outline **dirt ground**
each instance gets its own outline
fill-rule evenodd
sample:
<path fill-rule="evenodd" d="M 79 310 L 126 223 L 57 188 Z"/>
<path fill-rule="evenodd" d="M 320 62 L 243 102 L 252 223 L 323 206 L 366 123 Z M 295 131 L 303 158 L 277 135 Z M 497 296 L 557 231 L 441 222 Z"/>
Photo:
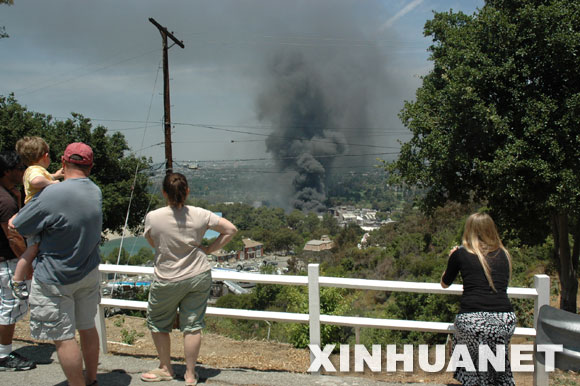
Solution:
<path fill-rule="evenodd" d="M 204 333 L 201 350 L 198 362 L 206 366 L 221 368 L 245 368 L 259 370 L 274 370 L 305 373 L 309 366 L 309 351 L 304 349 L 295 349 L 291 345 L 281 343 L 255 340 L 247 341 L 238 341 L 218 335 Z M 143 318 L 134 317 L 123 315 L 117 315 L 106 320 L 107 327 L 108 349 L 111 353 L 125 354 L 147 358 L 156 358 L 155 348 Z M 415 359 L 415 370 L 411 372 L 398 371 L 390 374 L 385 371 L 374 373 L 367 369 L 364 373 L 348 373 L 338 372 L 333 375 L 344 375 L 366 377 L 381 381 L 405 383 L 437 383 L 455 385 L 460 384 L 453 379 L 451 373 L 426 373 L 420 370 Z M 575 385 L 580 384 L 580 375 L 572 373 L 564 373 L 558 370 L 550 376 L 552 385 Z M 176 329 L 172 334 L 172 356 L 178 363 L 183 361 L 182 335 Z M 29 333 L 27 318 L 16 325 L 15 339 L 34 342 Z M 531 373 L 516 373 L 515 377 L 517 386 L 533 386 L 533 378 Z M 338 370 L 338 355 L 330 358 Z M 527 343 L 523 340 L 514 338 L 512 343 Z"/>

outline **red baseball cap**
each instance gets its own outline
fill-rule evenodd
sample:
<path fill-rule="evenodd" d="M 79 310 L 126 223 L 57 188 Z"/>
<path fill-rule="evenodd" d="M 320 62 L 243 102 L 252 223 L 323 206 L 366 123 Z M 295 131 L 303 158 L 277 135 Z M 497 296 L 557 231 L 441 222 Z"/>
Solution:
<path fill-rule="evenodd" d="M 80 142 L 76 142 L 68 145 L 65 150 L 62 159 L 67 162 L 76 164 L 81 165 L 93 165 L 93 152 L 91 147 L 84 143 Z"/>

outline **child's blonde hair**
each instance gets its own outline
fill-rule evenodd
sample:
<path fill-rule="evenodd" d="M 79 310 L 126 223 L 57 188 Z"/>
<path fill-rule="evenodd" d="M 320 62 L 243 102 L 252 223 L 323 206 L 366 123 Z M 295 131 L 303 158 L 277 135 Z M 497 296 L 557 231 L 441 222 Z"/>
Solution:
<path fill-rule="evenodd" d="M 491 288 L 497 292 L 492 279 L 491 270 L 485 258 L 488 254 L 499 249 L 503 250 L 507 256 L 509 267 L 509 276 L 511 279 L 512 264 L 510 254 L 503 245 L 500 238 L 495 224 L 490 216 L 484 213 L 477 213 L 470 215 L 466 222 L 462 241 L 462 245 L 470 252 L 476 254 L 483 268 L 486 277 Z"/>
<path fill-rule="evenodd" d="M 35 136 L 27 136 L 17 141 L 15 148 L 21 159 L 25 165 L 29 166 L 38 162 L 45 154 L 49 152 L 49 147 L 47 143 L 41 137 Z"/>

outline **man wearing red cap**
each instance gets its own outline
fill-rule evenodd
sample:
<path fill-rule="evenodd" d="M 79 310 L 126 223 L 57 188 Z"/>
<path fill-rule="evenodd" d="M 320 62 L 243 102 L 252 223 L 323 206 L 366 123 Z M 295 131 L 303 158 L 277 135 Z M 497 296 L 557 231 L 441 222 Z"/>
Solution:
<path fill-rule="evenodd" d="M 99 275 L 98 266 L 100 262 L 99 247 L 102 224 L 102 195 L 100 189 L 88 178 L 93 164 L 93 151 L 88 145 L 79 142 L 68 145 L 62 158 L 64 181 L 47 187 L 24 206 L 13 221 L 13 225 L 21 235 L 41 235 L 39 250 L 34 267 L 34 276 L 29 297 L 31 334 L 35 339 L 54 340 L 59 360 L 70 386 L 98 385 L 96 380 L 99 351 L 99 340 L 94 320 L 100 300 Z M 75 329 L 80 333 L 80 349 L 75 339 Z M 86 371 L 83 375 L 83 360 Z"/>

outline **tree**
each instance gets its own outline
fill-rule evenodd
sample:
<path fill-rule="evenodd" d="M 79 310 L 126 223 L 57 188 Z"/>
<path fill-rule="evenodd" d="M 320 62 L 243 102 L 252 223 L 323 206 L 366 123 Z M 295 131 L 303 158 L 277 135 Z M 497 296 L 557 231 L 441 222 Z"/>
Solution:
<path fill-rule="evenodd" d="M 243 241 L 242 240 L 242 236 L 243 238 L 242 232 L 238 232 L 229 243 L 222 248 L 226 251 L 242 251 L 244 247 Z"/>
<path fill-rule="evenodd" d="M 501 229 L 510 230 L 508 235 L 528 244 L 542 243 L 550 232 L 555 240 L 554 258 L 558 261 L 561 289 L 561 308 L 576 313 L 578 262 L 580 248 L 580 78 L 580 3 L 566 0 L 524 0 L 520 1 L 490 0 L 473 15 L 452 12 L 437 13 L 425 24 L 425 36 L 432 36 L 431 56 L 434 66 L 417 91 L 415 101 L 407 101 L 400 115 L 403 122 L 412 132 L 413 138 L 403 145 L 398 159 L 389 165 L 388 170 L 399 173 L 401 181 L 427 188 L 422 208 L 429 211 L 448 201 L 467 202 L 471 200 L 486 202 Z M 568 240 L 571 233 L 573 244 Z"/>
<path fill-rule="evenodd" d="M 303 212 L 297 209 L 294 209 L 287 217 L 287 222 L 290 227 L 295 230 L 298 230 L 302 228 L 305 220 L 305 216 Z"/>
<path fill-rule="evenodd" d="M 284 228 L 284 227 L 279 229 L 272 233 L 272 246 L 273 250 L 278 251 L 284 250 L 284 251 L 288 252 L 294 247 L 302 244 L 303 240 L 297 232 L 288 228 Z"/>
<path fill-rule="evenodd" d="M 103 256 L 102 259 L 104 263 L 117 264 L 118 262 L 121 266 L 122 265 L 128 264 L 128 260 L 130 259 L 129 253 L 125 250 L 125 248 L 122 249 L 120 254 L 119 256 L 119 251 L 120 251 L 119 247 L 115 247 L 107 256 Z"/>
<path fill-rule="evenodd" d="M 321 225 L 328 233 L 328 234 L 333 236 L 339 233 L 341 229 L 336 218 L 331 214 L 326 212 L 323 216 Z"/>
<path fill-rule="evenodd" d="M 334 240 L 337 247 L 340 249 L 355 247 L 360 241 L 362 236 L 365 233 L 360 226 L 354 223 L 349 223 L 343 228 Z"/>
<path fill-rule="evenodd" d="M 0 26 L 0 39 L 9 37 L 10 36 L 6 33 L 5 28 L 4 26 Z M 13 0 L 0 0 L 0 5 L 3 4 L 11 5 L 13 4 Z"/>
<path fill-rule="evenodd" d="M 141 247 L 137 253 L 138 254 L 132 255 L 129 259 L 130 263 L 133 265 L 143 265 L 150 262 L 153 262 L 155 255 L 151 248 L 145 247 Z"/>
<path fill-rule="evenodd" d="M 73 112 L 72 117 L 64 121 L 53 120 L 51 116 L 29 111 L 18 103 L 12 95 L 7 97 L 0 96 L 0 150 L 14 149 L 16 141 L 25 136 L 41 136 L 49 144 L 52 163 L 48 169 L 55 172 L 60 166 L 60 159 L 67 145 L 72 142 L 81 141 L 90 145 L 94 152 L 94 165 L 90 178 L 101 188 L 103 195 L 103 230 L 119 231 L 123 228 L 131 194 L 133 192 L 128 227 L 134 231 L 138 230 L 149 207 L 155 207 L 157 198 L 147 193 L 148 177 L 135 171 L 148 169 L 150 162 L 144 158 L 137 158 L 134 154 L 128 153 L 129 148 L 123 135 L 119 133 L 109 134 L 106 128 L 102 126 L 93 127 L 91 120 Z"/>

